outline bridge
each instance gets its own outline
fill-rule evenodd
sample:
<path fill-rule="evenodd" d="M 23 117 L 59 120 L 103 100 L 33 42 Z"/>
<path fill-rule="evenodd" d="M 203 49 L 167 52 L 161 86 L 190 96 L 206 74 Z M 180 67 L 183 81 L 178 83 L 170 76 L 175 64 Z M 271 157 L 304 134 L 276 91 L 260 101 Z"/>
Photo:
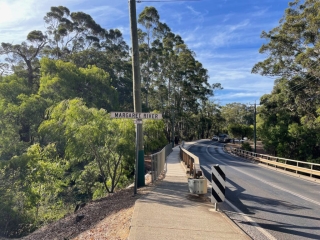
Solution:
<path fill-rule="evenodd" d="M 186 144 L 187 151 L 191 153 L 193 157 L 189 159 L 188 168 L 182 168 L 186 164 L 181 164 L 178 147 L 174 148 L 172 153 L 167 157 L 165 168 L 166 176 L 164 180 L 157 183 L 155 192 L 148 196 L 137 201 L 131 227 L 129 239 L 181 239 L 185 237 L 191 239 L 297 239 L 320 239 L 320 197 L 319 168 L 317 164 L 310 165 L 287 159 L 283 159 L 254 155 L 248 152 L 238 152 L 234 149 L 225 149 L 224 144 L 207 140 L 203 140 Z M 211 166 L 216 164 L 225 165 L 226 183 L 225 201 L 218 204 L 218 212 L 214 211 L 212 204 L 207 200 L 210 194 Z M 188 194 L 187 174 L 190 178 L 190 172 L 193 178 L 201 174 L 208 179 L 208 194 L 204 197 Z M 141 238 L 141 234 L 146 231 L 149 238 Z M 143 216 L 149 219 L 143 223 L 139 217 Z M 146 215 L 141 214 L 144 208 L 148 210 Z M 198 158 L 193 164 L 191 160 Z"/>

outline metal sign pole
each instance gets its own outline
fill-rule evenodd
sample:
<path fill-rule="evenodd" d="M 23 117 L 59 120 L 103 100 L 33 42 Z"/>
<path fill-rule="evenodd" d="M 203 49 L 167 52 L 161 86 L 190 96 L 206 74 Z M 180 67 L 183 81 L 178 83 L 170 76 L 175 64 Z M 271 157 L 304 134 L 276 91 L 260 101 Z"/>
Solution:
<path fill-rule="evenodd" d="M 163 119 L 162 118 L 162 114 L 160 113 L 153 113 L 133 112 L 111 112 L 110 115 L 111 118 L 121 119 L 125 118 L 129 119 L 133 119 L 135 120 L 136 128 L 136 157 L 134 183 L 134 194 L 138 193 L 137 192 L 137 188 L 145 186 L 145 179 L 144 172 L 145 174 L 144 158 L 143 141 L 142 122 L 143 124 L 142 119 L 157 120 Z"/>
<path fill-rule="evenodd" d="M 141 95 L 141 82 L 140 69 L 139 56 L 138 33 L 137 27 L 136 4 L 136 0 L 129 0 L 130 27 L 131 31 L 132 63 L 133 85 L 133 94 L 134 112 L 142 112 Z M 137 132 L 139 132 L 137 139 L 138 153 L 138 161 L 143 163 L 144 159 L 143 138 L 142 128 L 137 126 Z M 136 170 L 138 173 L 137 178 L 139 178 L 137 184 L 140 187 L 145 185 L 145 179 L 140 176 L 144 174 L 144 164 L 141 164 Z"/>
<path fill-rule="evenodd" d="M 139 146 L 138 142 L 139 136 L 138 137 L 139 133 L 138 128 L 139 125 L 137 121 L 135 122 L 136 128 L 136 153 L 135 170 L 135 178 L 134 191 L 134 195 L 138 194 L 137 193 L 137 189 L 138 177 L 138 166 L 139 150 Z"/>

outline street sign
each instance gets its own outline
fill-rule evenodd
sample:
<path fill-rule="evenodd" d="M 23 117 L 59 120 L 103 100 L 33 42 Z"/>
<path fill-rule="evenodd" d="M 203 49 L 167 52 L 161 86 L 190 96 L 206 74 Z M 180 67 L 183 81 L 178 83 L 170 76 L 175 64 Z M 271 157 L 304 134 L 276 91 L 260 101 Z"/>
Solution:
<path fill-rule="evenodd" d="M 116 118 L 120 119 L 122 118 L 133 119 L 136 125 L 136 155 L 135 176 L 134 194 L 138 193 L 137 192 L 137 187 L 146 185 L 145 184 L 145 178 L 144 174 L 145 170 L 144 165 L 144 154 L 143 147 L 138 146 L 143 144 L 142 119 L 158 120 L 162 119 L 162 114 L 156 113 L 150 113 L 128 112 L 111 112 L 111 118 Z"/>
<path fill-rule="evenodd" d="M 146 119 L 157 120 L 162 119 L 162 114 L 158 113 L 145 113 L 127 112 L 111 112 L 111 118 L 121 118 L 138 119 Z"/>

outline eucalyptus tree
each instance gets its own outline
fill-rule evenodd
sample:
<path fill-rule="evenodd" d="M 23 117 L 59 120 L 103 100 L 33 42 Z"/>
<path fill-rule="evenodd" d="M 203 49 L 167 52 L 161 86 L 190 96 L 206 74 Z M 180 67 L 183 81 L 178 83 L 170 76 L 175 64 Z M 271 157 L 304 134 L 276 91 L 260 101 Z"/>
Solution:
<path fill-rule="evenodd" d="M 19 77 L 15 74 L 1 78 L 2 80 L 0 84 L 0 111 L 1 117 L 0 122 L 2 131 L 0 133 L 0 160 L 8 160 L 15 155 L 19 155 L 23 153 L 29 145 L 38 141 L 37 128 L 43 119 L 45 109 L 49 106 L 47 101 L 38 95 L 34 93 L 32 89 L 30 89 L 26 78 Z"/>
<path fill-rule="evenodd" d="M 41 67 L 41 77 L 39 80 L 39 89 L 36 94 L 28 87 L 27 80 L 14 74 L 9 76 L 3 77 L 0 86 L 0 110 L 1 116 L 0 123 L 3 129 L 0 133 L 0 159 L 9 160 L 12 156 L 22 154 L 29 145 L 41 141 L 37 132 L 38 127 L 46 117 L 46 109 L 53 104 L 57 104 L 60 101 L 71 98 L 80 97 L 84 99 L 90 107 L 103 108 L 109 110 L 114 109 L 118 107 L 118 96 L 115 88 L 111 86 L 111 80 L 109 75 L 101 69 L 93 66 L 86 68 L 77 68 L 74 64 L 51 60 L 44 58 L 38 63 Z"/>
<path fill-rule="evenodd" d="M 294 109 L 302 114 L 313 113 L 309 116 L 314 120 L 316 118 L 315 111 L 319 104 L 318 97 L 320 74 L 319 60 L 320 54 L 319 16 L 320 3 L 316 0 L 307 0 L 303 2 L 296 0 L 289 4 L 290 7 L 285 11 L 285 15 L 280 21 L 279 26 L 268 32 L 262 32 L 261 37 L 269 41 L 260 48 L 260 53 L 268 54 L 267 58 L 263 61 L 258 63 L 253 67 L 252 72 L 267 76 L 273 76 L 283 78 L 288 80 L 287 85 L 288 95 L 292 94 L 295 100 L 293 104 L 286 103 L 287 109 Z"/>
<path fill-rule="evenodd" d="M 216 88 L 220 88 L 220 84 L 216 84 L 210 85 L 208 82 L 209 77 L 207 71 L 199 61 L 195 60 L 195 54 L 183 43 L 178 45 L 176 50 L 178 55 L 178 63 L 176 75 L 176 81 L 173 81 L 173 90 L 177 89 L 176 93 L 173 94 L 176 102 L 177 116 L 178 123 L 188 118 L 188 114 L 195 114 L 199 116 L 200 130 L 200 134 L 201 138 L 208 138 L 210 127 L 210 114 L 212 110 L 211 105 L 208 101 L 209 97 L 213 97 L 213 90 Z M 191 122 L 189 126 L 193 126 Z"/>
<path fill-rule="evenodd" d="M 138 22 L 143 26 L 139 33 L 143 83 L 146 109 L 156 109 L 162 112 L 166 120 L 166 125 L 167 139 L 171 135 L 171 139 L 176 135 L 181 135 L 179 128 L 183 121 L 187 120 L 191 114 L 197 114 L 202 101 L 206 101 L 208 97 L 213 95 L 213 89 L 217 86 L 208 84 L 208 78 L 207 70 L 195 58 L 195 53 L 187 47 L 180 35 L 174 34 L 168 26 L 160 21 L 160 17 L 156 9 L 152 7 L 147 7 L 140 13 Z"/>
<path fill-rule="evenodd" d="M 15 45 L 7 43 L 2 43 L 0 49 L 0 53 L 7 56 L 5 65 L 12 68 L 6 69 L 10 75 L 1 77 L 0 88 L 0 111 L 1 117 L 0 122 L 2 131 L 0 133 L 0 160 L 8 160 L 15 155 L 20 155 L 26 150 L 30 143 L 35 142 L 36 133 L 36 129 L 40 122 L 38 118 L 41 113 L 46 107 L 44 101 L 36 96 L 39 86 L 39 59 L 40 52 L 44 45 L 46 40 L 45 36 L 40 31 L 33 31 L 28 34 L 27 41 Z M 37 104 L 39 109 L 33 105 Z"/>
<path fill-rule="evenodd" d="M 144 141 L 145 145 L 144 148 L 146 153 L 149 154 L 153 153 L 157 151 L 160 151 L 168 142 L 164 131 L 165 125 L 163 120 L 159 121 L 160 120 L 144 120 L 143 127 L 144 137 Z"/>
<path fill-rule="evenodd" d="M 157 10 L 153 7 L 145 7 L 145 9 L 139 14 L 138 23 L 144 28 L 145 32 L 140 29 L 140 44 L 139 48 L 141 53 L 140 54 L 140 58 L 142 83 L 144 90 L 146 108 L 148 109 L 148 95 L 149 95 L 153 72 L 156 68 L 157 63 L 155 61 L 154 54 L 154 50 L 151 45 L 153 41 L 157 39 L 158 35 L 157 34 L 157 30 L 160 23 L 160 17 Z"/>
<path fill-rule="evenodd" d="M 20 44 L 4 43 L 3 41 L 1 44 L 0 51 L 0 55 L 6 56 L 6 63 L 1 63 L 2 72 L 6 72 L 8 74 L 13 73 L 13 72 L 17 74 L 21 77 L 26 77 L 27 79 L 28 87 L 34 91 L 35 93 L 38 89 L 39 69 L 39 59 L 41 52 L 47 43 L 48 40 L 46 35 L 45 35 L 40 31 L 35 30 L 30 32 L 27 36 L 27 41 L 24 41 Z"/>
<path fill-rule="evenodd" d="M 320 151 L 317 120 L 319 116 L 319 82 L 320 78 L 319 57 L 320 47 L 319 36 L 319 16 L 320 2 L 316 0 L 311 0 L 301 1 L 297 0 L 290 3 L 283 17 L 280 21 L 279 26 L 268 32 L 263 32 L 261 37 L 266 39 L 267 43 L 260 48 L 260 52 L 269 54 L 264 61 L 258 63 L 253 67 L 252 72 L 268 76 L 273 76 L 278 77 L 272 93 L 265 96 L 260 100 L 263 104 L 261 110 L 260 129 L 263 134 L 264 142 L 278 154 L 287 157 L 294 157 L 300 159 L 307 160 L 319 158 Z"/>
<path fill-rule="evenodd" d="M 4 76 L 8 74 L 9 74 L 10 70 L 9 68 L 9 64 L 7 63 L 0 63 L 0 76 Z"/>
<path fill-rule="evenodd" d="M 101 65 L 96 65 L 103 69 L 110 74 L 112 80 L 111 85 L 117 90 L 119 98 L 118 99 L 120 108 L 123 110 L 130 111 L 133 109 L 132 86 L 132 70 L 131 61 L 129 53 L 129 48 L 124 39 L 121 32 L 117 29 L 111 29 L 105 33 L 104 38 L 101 43 L 101 49 L 105 54 L 105 58 L 109 60 L 109 64 Z"/>
<path fill-rule="evenodd" d="M 285 77 L 291 79 L 298 75 L 304 77 L 308 74 L 312 76 L 319 77 L 319 67 L 317 63 L 319 58 L 319 52 L 320 48 L 319 43 L 319 27 L 318 23 L 320 3 L 316 0 L 306 0 L 301 4 L 301 0 L 296 0 L 289 3 L 290 8 L 286 9 L 284 17 L 280 21 L 279 26 L 268 32 L 263 31 L 261 37 L 266 39 L 269 43 L 261 45 L 260 52 L 269 54 L 266 60 L 258 63 L 254 66 L 253 71 L 255 73 L 259 73 L 263 75 Z"/>
<path fill-rule="evenodd" d="M 60 60 L 51 60 L 47 58 L 44 58 L 40 60 L 41 66 L 41 73 L 39 95 L 55 104 L 66 99 L 81 98 L 84 100 L 89 107 L 103 108 L 109 111 L 118 107 L 118 98 L 116 89 L 111 84 L 110 75 L 103 70 L 95 66 L 89 66 L 86 68 L 78 68 L 75 64 L 68 62 L 64 62 Z"/>
<path fill-rule="evenodd" d="M 260 107 L 257 122 L 257 128 L 258 134 L 263 142 L 266 150 L 275 155 L 289 158 L 302 159 L 304 160 L 309 157 L 303 155 L 297 143 L 302 140 L 304 142 L 311 142 L 314 138 L 313 134 L 308 137 L 302 135 L 298 136 L 293 136 L 290 132 L 292 127 L 300 125 L 300 119 L 296 112 L 288 110 L 285 103 L 289 101 L 286 89 L 287 80 L 281 79 L 283 80 L 277 81 L 271 94 L 264 95 L 261 99 L 262 106 Z M 305 139 L 301 139 L 302 136 Z"/>
<path fill-rule="evenodd" d="M 239 124 L 252 125 L 253 123 L 253 109 L 245 104 L 234 102 L 236 103 L 232 103 L 226 104 L 227 105 L 221 107 L 221 113 L 223 118 L 225 118 L 227 124 Z"/>
<path fill-rule="evenodd" d="M 132 95 L 132 70 L 130 58 L 129 53 L 129 48 L 124 40 L 121 32 L 117 29 L 109 29 L 111 30 L 106 30 L 100 39 L 100 42 L 94 47 L 89 48 L 85 50 L 73 53 L 68 56 L 68 60 L 75 64 L 79 67 L 87 67 L 91 65 L 94 65 L 102 69 L 107 72 L 110 76 L 111 80 L 111 85 L 117 90 L 118 94 L 118 98 L 119 106 L 120 110 L 126 111 L 131 111 L 133 106 Z"/>
<path fill-rule="evenodd" d="M 83 97 L 90 104 L 108 109 L 113 108 L 118 108 L 118 96 L 115 92 L 116 87 L 123 95 L 130 96 L 130 83 L 127 79 L 129 68 L 127 63 L 120 65 L 120 61 L 128 61 L 127 47 L 119 31 L 115 30 L 106 31 L 92 19 L 90 15 L 80 12 L 71 13 L 66 7 L 52 7 L 50 12 L 46 14 L 45 19 L 48 28 L 46 34 L 39 31 L 31 31 L 27 37 L 27 41 L 20 44 L 2 43 L 0 49 L 0 55 L 7 55 L 6 62 L 1 63 L 2 71 L 14 75 L 6 77 L 1 83 L 2 105 L 1 111 L 4 121 L 12 126 L 7 129 L 14 129 L 19 135 L 20 141 L 27 142 L 31 144 L 35 142 L 36 130 L 40 123 L 44 118 L 44 111 L 52 102 L 69 98 L 73 94 L 78 97 Z M 62 67 L 63 63 L 59 65 L 49 64 L 41 64 L 39 60 L 46 55 L 55 58 L 60 58 L 66 61 L 75 60 L 82 67 L 82 78 L 78 83 L 74 74 L 75 67 L 70 67 L 70 72 Z M 106 57 L 106 53 L 100 54 L 98 47 L 102 48 L 98 43 L 102 43 L 105 50 L 109 47 L 108 56 L 119 56 L 117 61 L 110 57 L 110 61 L 101 63 Z M 114 73 L 112 81 L 109 74 L 101 72 L 103 70 L 90 66 L 98 63 Z M 59 81 L 50 79 L 54 74 L 59 75 Z M 94 59 L 90 63 L 91 55 L 95 55 Z M 100 70 L 100 80 L 96 80 Z M 131 102 L 125 98 L 128 106 Z M 117 66 L 118 71 L 111 71 Z M 4 146 L 5 153 L 9 149 Z M 115 86 L 111 89 L 110 82 Z M 66 76 L 72 77 L 66 81 Z M 11 67 L 12 73 L 7 67 Z M 125 79 L 120 83 L 119 79 Z M 86 48 L 88 52 L 83 52 Z M 82 58 L 86 61 L 78 60 Z M 38 96 L 39 91 L 42 96 Z M 51 76 L 47 71 L 50 70 Z M 83 70 L 89 68 L 92 70 Z"/>
<path fill-rule="evenodd" d="M 0 217 L 0 223 L 2 227 L 0 229 L 0 236 L 13 237 L 21 237 L 33 231 L 40 226 L 47 223 L 60 218 L 70 211 L 73 205 L 64 203 L 59 195 L 62 191 L 63 182 L 65 171 L 65 164 L 59 157 L 55 149 L 55 144 L 50 144 L 42 148 L 39 144 L 34 144 L 28 148 L 26 152 L 18 156 L 14 156 L 10 161 L 0 161 L 0 193 L 1 206 Z"/>
<path fill-rule="evenodd" d="M 44 19 L 47 25 L 48 44 L 44 51 L 47 57 L 57 59 L 61 59 L 65 61 L 70 61 L 74 63 L 79 67 L 88 67 L 94 65 L 108 72 L 112 80 L 111 82 L 113 87 L 116 88 L 119 94 L 118 100 L 123 110 L 129 110 L 132 106 L 132 90 L 131 69 L 129 52 L 129 48 L 124 40 L 121 32 L 117 29 L 106 30 L 96 23 L 90 15 L 82 12 L 72 12 L 67 8 L 63 6 L 51 7 L 51 11 L 47 13 Z"/>
<path fill-rule="evenodd" d="M 208 78 L 207 70 L 203 68 L 202 64 L 195 59 L 195 54 L 187 46 L 179 35 L 176 35 L 168 31 L 167 34 L 163 39 L 162 44 L 159 44 L 161 52 L 159 59 L 159 70 L 157 81 L 154 82 L 158 87 L 160 95 L 156 97 L 164 101 L 164 111 L 165 115 L 170 116 L 171 134 L 174 133 L 181 136 L 181 132 L 178 131 L 178 125 L 180 124 L 186 125 L 186 121 L 192 120 L 188 117 L 193 114 L 198 114 L 201 107 L 201 103 L 207 101 L 209 97 L 213 95 L 213 89 L 221 85 L 210 85 L 208 82 Z M 168 96 L 163 96 L 164 93 Z"/>
<path fill-rule="evenodd" d="M 81 51 L 99 45 L 100 40 L 99 38 L 106 32 L 103 28 L 93 20 L 91 16 L 85 13 L 81 12 L 71 12 L 67 7 L 61 6 L 56 7 L 51 7 L 51 11 L 47 13 L 44 19 L 47 26 L 48 43 L 48 47 L 46 49 L 47 54 L 56 59 L 65 59 L 69 54 Z"/>
<path fill-rule="evenodd" d="M 40 133 L 49 141 L 55 140 L 60 141 L 62 135 L 64 145 L 63 148 L 63 156 L 67 159 L 71 166 L 82 166 L 80 170 L 74 179 L 76 186 L 82 194 L 88 194 L 89 198 L 105 196 L 105 194 L 114 192 L 117 186 L 128 178 L 133 169 L 134 157 L 134 147 L 131 142 L 134 142 L 134 125 L 132 121 L 128 120 L 112 120 L 105 110 L 93 108 L 87 108 L 84 103 L 79 99 L 61 101 L 57 106 L 52 109 L 49 119 L 43 122 L 39 129 Z M 92 175 L 92 179 L 87 177 Z"/>
<path fill-rule="evenodd" d="M 200 124 L 195 125 L 190 122 L 189 125 L 188 129 L 193 129 L 193 131 L 198 133 L 196 134 L 199 138 L 210 138 L 214 135 L 218 135 L 221 131 L 223 127 L 224 125 L 225 127 L 225 120 L 221 115 L 221 106 L 211 101 L 207 100 L 200 103 L 202 104 L 199 107 L 199 111 L 197 115 L 194 115 L 198 117 L 197 118 L 196 122 Z"/>

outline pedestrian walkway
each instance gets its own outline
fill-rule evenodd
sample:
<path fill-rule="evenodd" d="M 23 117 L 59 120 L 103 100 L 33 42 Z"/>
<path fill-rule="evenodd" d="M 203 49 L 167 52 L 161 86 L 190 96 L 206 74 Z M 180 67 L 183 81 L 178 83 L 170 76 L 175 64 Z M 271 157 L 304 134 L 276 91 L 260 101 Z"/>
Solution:
<path fill-rule="evenodd" d="M 179 159 L 179 147 L 175 147 L 172 152 L 167 158 L 167 170 L 165 179 L 159 182 L 151 192 L 136 201 L 130 229 L 129 240 L 163 240 L 194 239 L 204 240 L 205 239 L 237 239 L 251 239 L 246 235 L 229 219 L 223 213 L 214 211 L 214 206 L 205 198 L 201 198 L 188 192 L 188 182 L 187 177 Z"/>

